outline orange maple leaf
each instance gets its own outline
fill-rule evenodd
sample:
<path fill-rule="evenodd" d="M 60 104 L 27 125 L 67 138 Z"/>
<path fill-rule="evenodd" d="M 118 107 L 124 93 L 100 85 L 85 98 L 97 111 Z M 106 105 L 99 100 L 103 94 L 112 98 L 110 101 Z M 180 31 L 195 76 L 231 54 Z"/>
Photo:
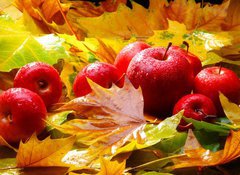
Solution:
<path fill-rule="evenodd" d="M 38 139 L 35 133 L 26 143 L 21 142 L 18 151 L 16 158 L 17 160 L 17 167 L 23 168 L 24 167 L 42 167 L 57 166 L 66 167 L 70 165 L 68 165 L 62 161 L 62 159 L 68 151 L 70 151 L 76 138 L 74 136 L 66 138 L 54 139 L 50 139 L 50 137 L 49 137 L 42 141 L 38 140 Z"/>
<path fill-rule="evenodd" d="M 225 144 L 224 149 L 216 152 L 211 152 L 210 150 L 206 150 L 203 148 L 201 146 L 198 142 L 192 131 L 190 131 L 184 148 L 185 152 L 185 155 L 171 159 L 174 163 L 173 169 L 191 167 L 199 167 L 210 166 L 214 166 L 227 163 L 239 157 L 240 157 L 240 131 L 231 131 L 230 135 L 228 136 Z"/>

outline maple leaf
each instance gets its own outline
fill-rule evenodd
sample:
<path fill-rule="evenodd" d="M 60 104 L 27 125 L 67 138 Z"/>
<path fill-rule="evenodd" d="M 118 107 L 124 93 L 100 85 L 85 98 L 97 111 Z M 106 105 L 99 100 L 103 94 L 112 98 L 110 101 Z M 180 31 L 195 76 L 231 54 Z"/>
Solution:
<path fill-rule="evenodd" d="M 58 0 L 19 0 L 15 0 L 15 5 L 22 11 L 26 10 L 31 16 L 38 20 L 45 20 L 50 23 L 53 21 L 60 24 L 64 23 L 64 21 L 61 11 L 66 12 L 69 8 L 69 6 L 65 4 L 61 4 L 61 6 L 59 6 L 59 4 Z"/>
<path fill-rule="evenodd" d="M 60 108 L 59 110 L 73 110 L 83 118 L 81 119 L 74 119 L 67 122 L 62 125 L 54 127 L 64 133 L 71 134 L 77 134 L 78 138 L 78 141 L 90 146 L 90 149 L 93 155 L 104 154 L 104 150 L 106 154 L 110 152 L 114 153 L 118 147 L 122 146 L 125 143 L 130 139 L 133 138 L 140 142 L 144 139 L 143 131 L 142 131 L 146 123 L 143 114 L 143 98 L 140 89 L 135 89 L 129 81 L 126 81 L 124 87 L 121 89 L 114 85 L 111 89 L 106 89 L 94 83 L 89 80 L 93 91 L 92 93 L 83 98 L 82 97 L 74 99 Z"/>
<path fill-rule="evenodd" d="M 222 25 L 223 29 L 225 30 L 229 30 L 236 31 L 240 29 L 240 16 L 239 12 L 240 8 L 240 5 L 238 0 L 231 0 L 229 6 L 227 10 L 227 15 L 223 24 Z"/>
<path fill-rule="evenodd" d="M 83 166 L 90 163 L 94 160 L 99 158 L 99 156 L 104 155 L 113 156 L 125 152 L 130 152 L 135 149 L 140 149 L 148 147 L 161 141 L 162 139 L 172 137 L 177 132 L 176 128 L 180 121 L 182 116 L 182 112 L 172 117 L 166 119 L 157 125 L 147 124 L 143 115 L 143 97 L 140 89 L 135 89 L 130 82 L 126 80 L 124 87 L 120 88 L 114 85 L 111 89 L 105 89 L 89 80 L 92 88 L 93 92 L 85 97 L 76 98 L 61 107 L 58 111 L 73 110 L 78 118 L 68 121 L 61 125 L 52 124 L 52 126 L 64 133 L 77 135 L 77 142 L 82 144 L 87 145 L 87 149 L 81 150 L 73 150 L 65 157 L 65 161 L 78 166 Z"/>
<path fill-rule="evenodd" d="M 226 141 L 225 144 L 224 149 L 216 152 L 212 152 L 209 150 L 205 150 L 199 143 L 191 130 L 190 130 L 188 134 L 188 137 L 185 144 L 184 149 L 185 154 L 182 156 L 177 157 L 172 159 L 174 163 L 173 169 L 190 167 L 194 167 L 199 166 L 199 167 L 210 166 L 214 166 L 227 163 L 239 157 L 240 157 L 240 147 L 239 149 L 240 141 L 240 131 L 231 131 L 230 135 L 228 136 Z"/>
<path fill-rule="evenodd" d="M 97 6 L 90 2 L 84 1 L 78 1 L 72 2 L 71 6 L 71 10 L 72 10 L 80 17 L 93 17 L 102 15 L 105 12 L 111 12 L 116 11 L 117 8 L 119 4 L 126 4 L 127 0 L 114 0 L 116 1 L 109 0 L 105 0 L 107 1 L 101 1 Z"/>
<path fill-rule="evenodd" d="M 179 21 L 177 22 L 183 23 L 185 24 L 187 29 L 190 30 L 203 29 L 209 31 L 220 31 L 221 29 L 221 25 L 224 21 L 227 15 L 227 10 L 229 5 L 229 1 L 224 2 L 220 5 L 212 5 L 206 4 L 203 8 L 200 3 L 197 3 L 193 0 L 188 1 L 184 0 L 177 0 L 175 1 L 170 3 L 168 7 L 166 7 L 167 14 L 169 19 Z"/>
<path fill-rule="evenodd" d="M 126 164 L 126 160 L 124 160 L 120 162 L 117 160 L 110 160 L 103 158 L 100 159 L 101 168 L 99 172 L 98 171 L 97 175 L 105 175 L 110 174 L 112 175 L 123 174 L 123 173 L 125 169 Z"/>
<path fill-rule="evenodd" d="M 37 136 L 34 134 L 26 143 L 20 142 L 20 144 L 16 158 L 17 160 L 17 167 L 39 167 L 60 166 L 64 167 L 70 166 L 61 161 L 63 160 L 62 159 L 67 152 L 71 149 L 76 138 L 74 136 L 66 138 L 54 139 L 50 139 L 50 137 L 49 137 L 42 141 L 38 140 Z"/>

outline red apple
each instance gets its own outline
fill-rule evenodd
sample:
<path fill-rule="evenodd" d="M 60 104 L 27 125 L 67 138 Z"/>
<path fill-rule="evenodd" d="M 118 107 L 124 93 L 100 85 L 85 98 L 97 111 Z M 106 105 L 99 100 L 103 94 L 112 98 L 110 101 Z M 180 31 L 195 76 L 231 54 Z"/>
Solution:
<path fill-rule="evenodd" d="M 128 66 L 133 57 L 139 52 L 147 48 L 151 47 L 151 46 L 144 42 L 138 41 L 131 43 L 127 45 L 120 51 L 115 60 L 114 64 L 122 73 L 126 73 Z"/>
<path fill-rule="evenodd" d="M 165 48 L 159 47 L 154 48 L 149 48 L 142 51 L 136 55 L 134 57 L 130 63 L 127 71 L 127 75 L 130 80 L 136 88 L 141 87 L 142 89 L 144 100 L 144 108 L 145 112 L 155 115 L 162 116 L 170 115 L 172 111 L 174 105 L 182 96 L 191 92 L 193 85 L 194 78 L 192 69 L 189 63 L 186 59 L 181 57 L 177 54 L 168 53 Z"/>
<path fill-rule="evenodd" d="M 26 88 L 32 91 L 37 93 L 43 100 L 47 108 L 51 106 L 53 104 L 58 102 L 61 96 L 62 92 L 62 85 L 61 80 L 59 74 L 56 69 L 52 66 L 48 64 L 41 62 L 34 62 L 27 64 L 19 69 L 14 79 L 14 87 L 21 87 Z"/>
<path fill-rule="evenodd" d="M 217 109 L 218 116 L 219 115 L 224 115 L 223 110 L 220 103 L 219 96 L 219 92 L 223 93 L 229 100 L 239 105 L 240 101 L 240 81 L 237 75 L 233 71 L 223 67 L 219 67 L 215 66 L 214 67 L 210 67 L 206 68 L 199 72 L 195 78 L 194 87 L 194 92 L 203 94 L 209 97 L 214 103 Z"/>
<path fill-rule="evenodd" d="M 90 86 L 87 81 L 86 77 L 90 79 L 101 86 L 105 88 L 109 88 L 113 85 L 111 84 L 114 83 L 120 87 L 124 86 L 123 85 L 123 81 L 124 81 L 122 74 L 115 66 L 108 63 L 99 62 L 95 62 L 95 63 L 90 64 L 83 68 L 82 71 L 79 72 L 74 81 L 73 86 L 73 90 L 74 94 L 78 97 L 86 95 L 92 91 L 91 87 Z"/>
<path fill-rule="evenodd" d="M 176 53 L 180 56 L 186 58 L 189 62 L 192 67 L 195 77 L 202 69 L 202 65 L 200 59 L 195 55 L 191 53 L 187 50 L 185 50 L 177 46 L 171 46 L 169 49 L 169 53 L 175 52 Z"/>
<path fill-rule="evenodd" d="M 8 90 L 3 92 L 0 96 L 0 118 L 1 116 L 0 125 L 0 134 L 6 141 L 11 143 L 20 141 L 21 140 L 25 140 L 29 138 L 34 132 L 39 133 L 44 129 L 45 125 L 45 121 L 47 113 L 45 105 L 43 101 L 39 95 L 27 89 L 23 88 L 12 88 Z"/>
<path fill-rule="evenodd" d="M 211 99 L 204 95 L 200 94 L 189 94 L 184 96 L 175 104 L 173 111 L 173 114 L 175 114 L 182 110 L 184 110 L 184 116 L 188 118 L 192 118 L 199 121 L 212 121 L 209 119 L 213 118 L 208 116 L 215 116 L 216 114 L 216 109 L 214 104 Z M 190 125 L 187 126 L 189 127 L 186 127 L 187 123 L 183 120 L 182 119 L 179 125 L 179 126 L 186 129 L 190 128 Z"/>

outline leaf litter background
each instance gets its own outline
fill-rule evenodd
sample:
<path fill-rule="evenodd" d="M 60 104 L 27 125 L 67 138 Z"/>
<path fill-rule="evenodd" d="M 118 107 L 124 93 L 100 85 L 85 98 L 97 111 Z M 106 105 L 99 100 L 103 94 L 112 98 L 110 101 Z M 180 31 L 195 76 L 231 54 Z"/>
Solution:
<path fill-rule="evenodd" d="M 86 1 L 30 0 L 15 0 L 12 4 L 8 1 L 3 0 L 0 4 L 0 48 L 0 89 L 4 90 L 12 86 L 12 81 L 17 69 L 29 62 L 36 61 L 42 61 L 54 65 L 61 73 L 61 77 L 65 86 L 63 90 L 64 94 L 61 101 L 48 115 L 46 132 L 38 138 L 34 134 L 27 143 L 22 143 L 14 148 L 1 138 L 1 172 L 8 174 L 42 174 L 63 174 L 67 172 L 72 175 L 79 174 L 118 174 L 134 172 L 140 174 L 187 174 L 196 173 L 196 169 L 190 167 L 208 167 L 201 172 L 207 174 L 238 174 L 236 163 L 240 153 L 239 145 L 240 141 L 239 122 L 240 108 L 221 94 L 220 98 L 227 118 L 220 118 L 218 122 L 214 124 L 186 119 L 193 123 L 196 129 L 187 133 L 180 133 L 175 130 L 182 116 L 182 112 L 161 122 L 153 116 L 143 116 L 143 101 L 140 88 L 136 91 L 126 79 L 124 88 L 120 89 L 114 86 L 108 91 L 89 81 L 94 92 L 83 98 L 75 98 L 72 94 L 72 83 L 75 76 L 86 64 L 96 61 L 113 63 L 117 54 L 126 44 L 138 40 L 143 40 L 154 46 L 167 46 L 170 40 L 174 45 L 185 46 L 181 43 L 186 40 L 190 46 L 190 51 L 199 56 L 204 66 L 220 63 L 234 70 L 240 75 L 239 63 L 240 43 L 240 5 L 237 0 L 226 0 L 220 5 L 200 4 L 193 1 L 177 0 L 169 3 L 164 0 L 151 0 L 148 9 L 132 1 L 130 9 L 126 4 L 125 0 L 101 2 L 98 6 Z"/>

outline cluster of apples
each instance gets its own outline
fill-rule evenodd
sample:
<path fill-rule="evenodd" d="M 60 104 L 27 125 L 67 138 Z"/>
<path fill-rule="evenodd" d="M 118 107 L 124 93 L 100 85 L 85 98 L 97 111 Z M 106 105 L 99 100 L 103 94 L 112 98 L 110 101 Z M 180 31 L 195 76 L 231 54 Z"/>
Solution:
<path fill-rule="evenodd" d="M 106 88 L 110 88 L 113 83 L 122 88 L 124 81 L 123 81 L 125 74 L 134 86 L 136 88 L 141 87 L 144 100 L 144 112 L 164 118 L 177 113 L 182 110 L 184 110 L 184 116 L 186 117 L 210 122 L 213 116 L 223 116 L 224 114 L 219 98 L 219 92 L 223 93 L 231 101 L 238 104 L 240 103 L 240 81 L 237 75 L 232 70 L 219 66 L 215 66 L 203 68 L 200 59 L 188 51 L 176 46 L 171 46 L 171 43 L 167 48 L 161 47 L 152 47 L 144 42 L 137 41 L 129 44 L 123 48 L 117 56 L 114 65 L 106 63 L 96 62 L 88 65 L 79 73 L 75 79 L 73 86 L 73 90 L 76 96 L 83 96 L 92 91 L 85 77 L 87 77 L 98 84 Z M 185 130 L 192 126 L 182 120 L 178 128 Z"/>
<path fill-rule="evenodd" d="M 1 119 L 0 126 L 0 134 L 7 142 L 12 143 L 16 143 L 22 140 L 27 140 L 35 131 L 38 135 L 45 127 L 45 120 L 47 116 L 47 111 L 54 103 L 58 102 L 61 96 L 62 92 L 62 85 L 60 77 L 58 71 L 52 66 L 45 63 L 39 62 L 32 62 L 20 68 L 16 75 L 14 79 L 14 87 L 2 92 L 0 96 L 0 115 Z"/>
<path fill-rule="evenodd" d="M 76 97 L 80 97 L 89 94 L 92 90 L 87 80 L 87 77 L 104 88 L 110 88 L 114 82 L 119 88 L 123 87 L 125 75 L 127 76 L 135 88 L 141 87 L 144 101 L 144 112 L 164 118 L 173 115 L 184 109 L 184 116 L 198 120 L 210 121 L 208 116 L 219 116 L 224 115 L 219 99 L 219 92 L 221 92 L 234 103 L 240 104 L 240 80 L 234 72 L 226 68 L 217 66 L 202 68 L 201 62 L 198 57 L 179 47 L 170 45 L 166 48 L 160 47 L 152 47 L 146 43 L 138 41 L 130 44 L 124 47 L 117 56 L 114 64 L 100 62 L 96 62 L 88 65 L 81 70 L 76 77 L 73 84 L 73 91 Z M 39 133 L 45 128 L 45 121 L 48 111 L 54 104 L 58 102 L 62 95 L 62 83 L 58 71 L 52 66 L 48 64 L 40 62 L 32 62 L 20 68 L 17 73 L 14 79 L 14 87 L 5 91 L 0 94 L 0 115 L 1 119 L 0 126 L 0 135 L 7 141 L 12 143 L 28 139 L 34 132 Z M 179 127 L 187 130 L 190 126 L 182 120 Z"/>

